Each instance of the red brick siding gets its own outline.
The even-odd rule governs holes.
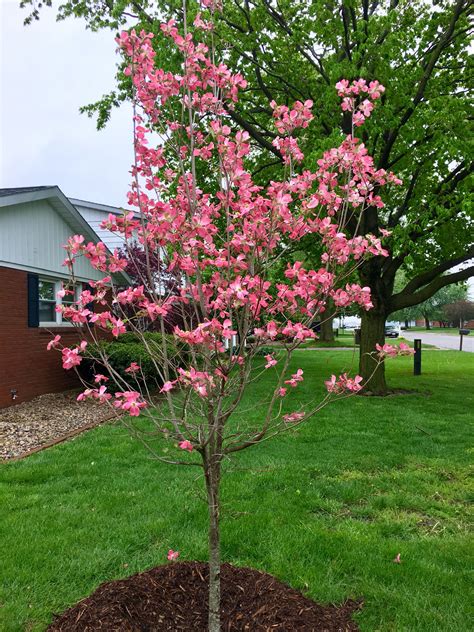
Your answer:
[[[61,353],[56,350],[47,351],[46,346],[51,337],[50,331],[61,334],[63,343],[69,346],[78,340],[79,334],[75,329],[59,328],[48,331],[41,327],[28,328],[27,273],[21,270],[0,267],[0,408],[29,400],[38,395],[51,392],[58,392],[80,386],[74,370],[67,371],[62,368]],[[11,389],[17,389],[17,400],[12,400]]]

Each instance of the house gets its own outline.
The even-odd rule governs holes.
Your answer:
[[[63,246],[73,234],[83,234],[87,240],[96,243],[101,240],[86,219],[88,213],[101,213],[106,217],[110,211],[109,207],[81,202],[83,215],[56,185],[32,187],[0,189],[0,408],[31,399],[40,394],[68,389],[78,385],[75,373],[63,370],[59,353],[45,350],[52,335],[61,334],[64,345],[73,345],[78,338],[78,331],[69,323],[63,321],[61,314],[55,311],[56,306],[62,299],[56,296],[62,282],[68,280],[68,269],[62,265],[66,254]],[[105,275],[92,267],[86,258],[79,257],[75,266],[78,291],[91,280],[100,280]],[[117,237],[112,233],[104,236],[110,247]]]
[[[108,218],[109,214],[118,215],[123,211],[112,206],[85,201],[72,198],[68,199],[75,207],[91,227],[100,239],[112,253],[116,248],[120,249],[123,245],[123,238],[119,233],[110,231],[106,229],[101,228],[101,223]]]

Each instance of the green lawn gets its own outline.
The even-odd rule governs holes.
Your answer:
[[[474,354],[426,351],[423,360],[423,376],[412,378],[412,358],[401,358],[389,363],[390,384],[400,388],[417,388],[423,393],[383,398],[352,397],[326,408],[306,426],[241,453],[228,465],[223,488],[223,552],[225,560],[266,570],[321,602],[337,602],[349,597],[362,597],[366,605],[356,617],[363,631],[465,632],[470,628],[468,610],[473,551],[468,532],[468,477],[474,405]],[[0,524],[1,560],[0,631],[43,630],[53,615],[92,592],[99,583],[164,563],[168,548],[180,549],[182,559],[206,559],[206,511],[197,470],[157,464],[121,427],[105,426],[17,463],[1,465],[0,501],[3,513]],[[330,373],[356,365],[352,352],[302,351],[295,354],[294,367],[303,367],[306,379],[293,402],[310,398]],[[269,387],[264,378],[252,388],[248,417],[259,418],[257,405]],[[391,561],[400,552],[402,565]]]

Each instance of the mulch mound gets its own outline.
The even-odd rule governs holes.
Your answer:
[[[102,584],[91,596],[83,600],[56,618],[48,628],[48,632],[90,632],[94,631],[121,632],[207,632],[207,615],[208,565],[200,562],[181,562],[161,566],[125,579]],[[221,597],[222,617],[221,626],[223,632],[294,632],[350,632],[360,630],[351,617],[352,613],[361,607],[361,602],[347,601],[339,606],[318,604],[269,575],[250,568],[238,568],[224,563],[221,568]]]

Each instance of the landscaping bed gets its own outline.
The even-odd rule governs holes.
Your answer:
[[[91,400],[80,403],[76,401],[77,391],[66,392],[41,395],[29,401],[0,410],[0,460],[19,458],[37,450],[59,442],[109,419],[116,414],[109,407],[101,405]]]
[[[152,630],[156,632],[207,632],[208,565],[200,562],[185,562],[165,565],[132,576],[126,579],[104,583],[90,596],[69,609],[49,626],[48,632],[74,632],[119,630],[123,632],[135,632],[139,630]],[[318,604],[269,575],[250,568],[238,568],[229,564],[223,564],[221,568],[221,625],[223,632],[265,632],[269,630],[284,632],[300,631],[313,632],[351,632],[359,629],[350,615],[361,606],[359,602],[348,600],[339,606]]]

